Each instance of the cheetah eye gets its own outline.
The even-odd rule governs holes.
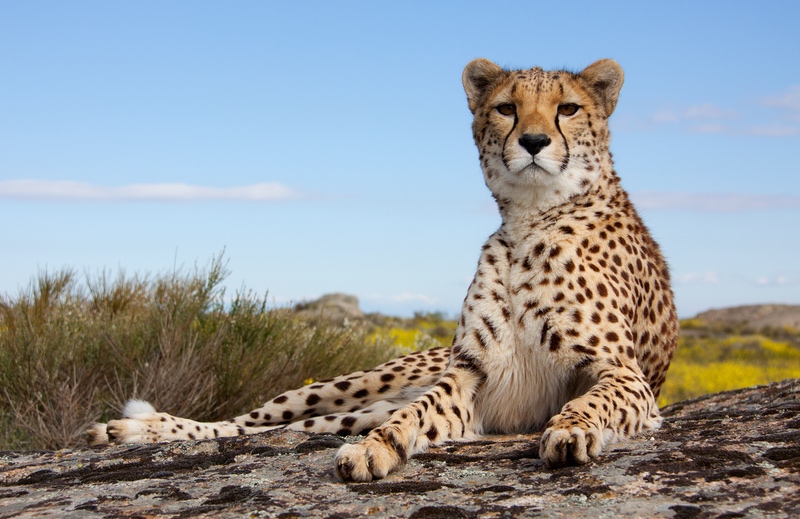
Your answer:
[[[497,106],[496,109],[499,113],[505,116],[510,116],[516,114],[516,106],[512,103],[504,103]]]
[[[559,115],[564,116],[571,116],[575,114],[581,108],[579,105],[572,103],[567,103],[559,105],[557,110]]]

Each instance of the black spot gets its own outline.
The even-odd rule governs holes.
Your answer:
[[[562,340],[561,334],[555,332],[550,336],[549,345],[549,351],[557,351],[560,347]]]
[[[594,356],[596,355],[596,351],[594,349],[585,347],[581,345],[577,344],[572,346],[572,348],[575,352],[588,355]]]
[[[273,403],[277,404],[281,404],[287,401],[288,399],[289,398],[285,395],[281,395],[273,399]]]
[[[545,343],[549,330],[550,324],[549,326],[549,321],[545,321],[542,327],[540,339],[541,344]]]
[[[398,455],[403,462],[407,461],[408,456],[407,451],[405,447],[396,437],[393,432],[390,431],[387,435],[387,439]]]
[[[369,395],[369,391],[366,389],[362,389],[353,394],[354,399],[355,398],[361,398],[365,397]]]
[[[486,316],[482,316],[482,320],[486,327],[489,331],[491,335],[494,340],[497,340],[497,333],[496,329],[494,325]]]
[[[316,404],[321,401],[321,397],[319,395],[315,394],[311,394],[307,397],[306,402],[305,402],[307,406],[312,406]]]
[[[484,349],[488,346],[485,340],[481,334],[476,330],[475,329],[474,334],[475,338],[477,339],[479,343]]]
[[[341,381],[334,384],[335,385],[333,386],[342,391],[345,391],[350,388],[351,384],[351,382],[347,381]]]
[[[356,418],[352,416],[347,416],[342,419],[341,424],[343,426],[348,427],[352,427],[356,422]]]
[[[289,420],[294,417],[294,413],[291,411],[288,410],[283,412],[282,416],[284,420]]]
[[[425,434],[431,442],[434,442],[438,437],[438,431],[435,426],[431,426],[431,427]]]

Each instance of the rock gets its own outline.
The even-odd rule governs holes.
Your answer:
[[[796,330],[800,330],[800,305],[764,304],[766,305],[753,305],[709,310],[699,314],[695,317],[709,325],[718,325],[741,326],[750,331],[759,331],[765,328],[783,328],[787,327]]]
[[[338,293],[324,295],[318,299],[313,301],[301,303],[295,306],[295,311],[300,315],[304,317],[315,318],[322,318],[329,321],[339,323],[347,321],[358,321],[364,319],[365,315],[359,308],[359,302],[356,296]]]
[[[672,517],[676,518],[793,517],[800,515],[800,380],[789,380],[770,385],[722,393],[672,405],[664,410],[664,427],[651,435],[620,443],[588,465],[550,470],[537,458],[539,434],[487,437],[477,441],[442,446],[412,458],[406,467],[378,482],[345,485],[336,480],[332,462],[335,450],[345,440],[337,436],[306,434],[281,430],[252,436],[201,441],[77,450],[0,453],[0,518],[42,515],[92,517],[122,516],[227,517],[402,517],[421,518],[462,517]]]

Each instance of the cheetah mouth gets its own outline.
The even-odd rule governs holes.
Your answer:
[[[543,173],[549,175],[553,173],[541,165],[536,163],[535,159],[519,170],[518,175],[535,175]]]

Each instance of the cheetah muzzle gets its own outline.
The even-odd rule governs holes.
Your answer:
[[[279,427],[344,435],[365,434],[363,441],[341,447],[335,458],[336,471],[344,481],[367,481],[384,477],[416,454],[445,441],[473,439],[483,434],[544,431],[540,441],[540,457],[550,466],[587,463],[612,442],[658,427],[661,420],[656,402],[677,341],[678,326],[666,263],[619,182],[611,160],[607,119],[615,109],[624,74],[616,62],[602,59],[582,71],[506,70],[483,58],[468,63],[462,76],[484,179],[498,205],[503,222],[482,248],[476,273],[465,298],[452,347],[418,352],[389,362],[365,372],[358,372],[284,393],[251,412],[228,421],[203,423],[156,412],[148,403],[129,401],[120,420],[94,425],[88,431],[90,444],[131,443],[210,438],[255,433]]]

